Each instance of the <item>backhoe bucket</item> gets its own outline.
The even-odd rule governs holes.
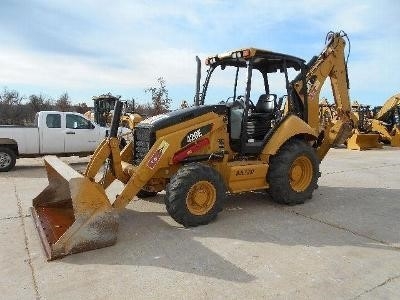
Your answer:
[[[382,148],[382,144],[380,143],[379,142],[379,134],[365,133],[353,133],[353,134],[347,141],[347,148],[353,150],[365,150],[375,148]]]
[[[394,147],[400,147],[400,130],[398,129],[396,129],[395,133],[392,138],[391,141],[391,146]]]
[[[116,213],[112,208],[103,188],[98,184],[93,182],[62,162],[57,158],[53,156],[46,156],[45,163],[49,184],[33,201],[32,214],[48,260],[51,260],[65,256],[72,253],[82,252],[113,245],[116,241],[117,237],[118,223],[118,217]]]

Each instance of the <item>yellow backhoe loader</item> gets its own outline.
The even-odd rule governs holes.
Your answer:
[[[117,100],[109,137],[104,140],[94,154],[83,176],[55,157],[46,157],[45,162],[49,184],[33,201],[32,213],[48,259],[52,260],[70,254],[112,245],[117,241],[118,213],[142,190],[151,192],[166,191],[165,202],[167,211],[174,220],[186,227],[206,224],[215,219],[222,208],[226,193],[236,193],[267,189],[273,201],[289,205],[300,204],[311,197],[320,175],[319,165],[332,145],[348,138],[353,127],[348,89],[347,64],[344,52],[347,35],[343,32],[336,33],[330,32],[327,36],[325,49],[307,64],[301,59],[290,55],[252,48],[241,49],[206,58],[208,69],[202,91],[198,89],[195,106],[152,117],[141,122],[135,127],[133,143],[129,144],[120,152],[118,146],[117,131],[121,110],[121,103]],[[318,100],[321,88],[328,76],[331,81],[338,117],[337,121],[320,128]],[[228,100],[213,105],[203,105],[210,102],[209,89],[214,75],[231,70],[233,87],[228,93],[215,98]],[[108,199],[105,190],[116,178],[125,185],[115,199]],[[281,75],[284,89],[280,98],[272,88],[274,81],[269,76]],[[261,95],[256,92],[259,85],[253,84],[256,77],[262,80]],[[289,69],[298,70],[297,77],[289,81]],[[97,175],[105,162],[106,171],[97,182]],[[285,99],[288,113],[282,114]],[[239,80],[241,72],[245,74],[245,81]]]
[[[122,97],[120,96],[115,96],[110,93],[97,96],[93,96],[92,98],[94,105],[92,110],[85,113],[85,116],[95,122],[101,126],[106,127],[110,126],[113,114],[113,110],[116,102]],[[133,113],[135,106],[134,100],[131,102],[124,100],[124,112],[121,117],[121,124],[126,127],[133,129],[135,125],[143,119],[140,115]]]
[[[364,105],[354,102],[352,106],[352,113],[355,126],[353,133],[350,138],[346,141],[348,149],[353,150],[366,150],[370,149],[379,148],[378,149],[383,147],[379,140],[380,137],[378,133],[371,132],[371,128],[370,119],[372,116],[372,112],[369,105]]]
[[[92,110],[87,111],[84,115],[89,119],[103,127],[110,127],[113,115],[113,111],[115,104],[120,98],[120,96],[114,96],[110,93],[92,97],[94,105]],[[123,112],[121,115],[120,123],[120,127],[118,133],[118,137],[120,141],[120,148],[126,147],[127,142],[132,141],[132,131],[139,122],[143,120],[143,117],[136,113],[133,113],[135,106],[134,99],[130,104],[126,99],[123,103]]]
[[[388,99],[380,109],[374,117],[370,122],[371,131],[379,134],[382,142],[389,144],[393,147],[400,147],[400,94],[396,94]]]

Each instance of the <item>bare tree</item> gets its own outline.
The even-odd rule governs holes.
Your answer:
[[[6,125],[17,124],[21,125],[24,124],[24,114],[22,109],[22,102],[24,98],[15,90],[9,90],[5,87],[0,94],[0,124]]]
[[[152,114],[155,115],[167,112],[169,111],[170,107],[171,100],[168,95],[168,91],[166,87],[166,83],[162,76],[156,79],[158,80],[157,81],[159,86],[157,87],[152,87],[145,89],[146,94],[147,93],[151,93],[152,102],[153,106],[153,110]]]
[[[87,105],[86,103],[82,102],[83,103],[78,103],[78,104],[74,106],[74,110],[79,113],[84,114],[90,110],[90,109]]]
[[[40,111],[50,110],[54,109],[54,105],[52,104],[52,100],[47,98],[41,94],[37,95],[31,94],[28,99],[28,104],[31,108],[34,114]]]
[[[146,117],[154,115],[154,110],[150,103],[145,103],[147,104],[137,104],[135,107],[135,113],[137,113],[141,115]]]
[[[71,111],[71,100],[70,102],[69,96],[67,92],[65,92],[56,100],[55,105],[55,109],[61,111],[65,112],[66,111]]]

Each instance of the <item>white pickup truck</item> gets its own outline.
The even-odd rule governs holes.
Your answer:
[[[6,125],[0,126],[0,172],[5,172],[11,170],[15,165],[17,157],[34,157],[47,154],[66,155],[82,155],[92,153],[107,134],[108,129],[100,126],[92,122],[79,113],[69,112],[47,111],[41,111],[36,114],[35,127],[10,126]]]

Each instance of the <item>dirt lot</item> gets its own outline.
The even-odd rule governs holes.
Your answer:
[[[249,193],[229,198],[223,211],[215,222],[203,227],[185,229],[170,218],[166,212],[162,194],[147,201],[139,200],[132,202],[121,215],[118,241],[115,246],[70,256],[54,262],[46,262],[29,210],[32,200],[47,184],[46,175],[40,159],[20,159],[12,172],[0,174],[0,255],[0,294],[3,299],[133,299],[137,298],[192,299],[306,298],[319,299],[399,299],[400,290],[400,150],[387,148],[362,152],[333,149],[321,165],[322,176],[313,198],[303,205],[290,207],[274,204],[265,193]],[[87,158],[66,158],[75,169],[84,169]]]

